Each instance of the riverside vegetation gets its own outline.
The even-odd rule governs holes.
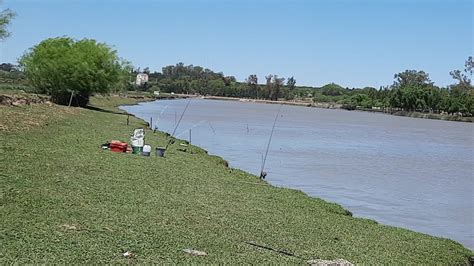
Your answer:
[[[117,92],[129,90],[146,91],[160,91],[166,93],[196,94],[214,96],[271,100],[299,101],[313,104],[317,106],[327,104],[337,106],[349,110],[363,110],[380,111],[405,116],[472,122],[474,110],[474,90],[469,77],[472,76],[472,57],[468,57],[464,71],[455,70],[450,73],[457,83],[446,87],[438,87],[430,79],[428,74],[423,71],[409,70],[396,74],[394,84],[390,86],[383,86],[377,89],[372,87],[356,88],[345,88],[335,83],[330,83],[318,88],[312,87],[296,86],[296,81],[292,76],[288,79],[280,78],[276,75],[269,75],[265,77],[266,84],[258,84],[258,75],[251,75],[243,82],[239,82],[232,76],[226,76],[221,72],[217,72],[198,66],[180,64],[164,67],[161,72],[151,72],[147,67],[143,71],[149,74],[151,80],[141,86],[136,86],[129,83],[141,69],[134,69],[125,61],[118,63],[123,65],[121,69],[117,70],[119,82],[114,82],[113,90]],[[8,63],[2,63],[0,67],[0,89],[14,89],[33,92],[45,92],[44,88],[39,90],[33,86],[23,71]],[[60,90],[67,102],[71,90]],[[71,61],[72,66],[79,65]],[[104,85],[99,91],[108,86]]]
[[[128,127],[126,116],[114,106],[136,103],[137,99],[112,97],[93,97],[90,104],[92,108],[71,108],[55,105],[38,104],[15,106],[0,106],[0,163],[2,167],[0,185],[2,220],[0,239],[0,263],[112,263],[132,261],[142,263],[158,262],[179,263],[299,263],[312,259],[332,259],[343,258],[353,263],[379,264],[384,263],[411,264],[466,264],[473,253],[454,241],[427,235],[400,228],[381,225],[371,220],[353,217],[339,205],[310,197],[299,191],[274,187],[248,173],[227,167],[225,161],[197,147],[192,147],[192,153],[179,151],[181,140],[170,146],[165,158],[149,157],[104,151],[99,148],[100,144],[113,139],[126,141],[134,128],[146,126],[144,121],[131,117]],[[166,134],[146,130],[146,141],[154,147],[166,145]],[[247,241],[298,255],[290,256],[249,245]],[[194,257],[182,252],[186,247],[207,252],[207,256]],[[136,255],[133,259],[124,258],[122,254],[128,251]]]
[[[316,103],[332,103],[341,105],[345,109],[352,110],[357,108],[364,109],[384,110],[391,113],[401,111],[400,116],[403,112],[415,112],[428,113],[433,115],[442,113],[446,114],[471,117],[474,113],[474,88],[471,84],[471,80],[474,64],[472,56],[467,58],[463,72],[459,70],[454,70],[449,73],[456,83],[447,87],[438,87],[429,79],[429,74],[423,71],[408,70],[395,74],[393,85],[377,88],[368,87],[362,88],[346,88],[334,83],[327,84],[319,88],[296,86],[296,79],[292,76],[286,80],[276,75],[265,76],[265,85],[259,85],[257,75],[252,74],[243,82],[237,82],[234,76],[226,76],[221,72],[217,72],[198,66],[179,64],[163,67],[162,72],[152,72],[147,68],[143,70],[150,75],[150,82],[138,88],[144,90],[158,90],[169,92],[243,98],[275,100],[281,99],[290,100],[310,100]],[[141,71],[134,69],[134,74]]]

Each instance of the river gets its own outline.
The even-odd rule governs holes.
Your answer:
[[[294,106],[281,106],[281,110],[272,139],[265,167],[268,182],[273,185],[301,190],[309,195],[341,204],[356,216],[373,219],[382,224],[397,226],[458,241],[470,249],[474,249],[474,229],[473,225],[474,207],[473,189],[474,163],[474,125],[470,123],[454,122],[393,116],[377,113],[311,108]],[[229,101],[192,99],[175,135],[179,138],[188,139],[190,128],[192,133],[192,143],[226,159],[231,166],[258,175],[275,117],[281,105]],[[188,100],[160,100],[120,108],[148,122],[152,116],[159,130],[171,133]]]

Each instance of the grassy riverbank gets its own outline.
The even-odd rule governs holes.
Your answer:
[[[338,205],[310,197],[299,191],[273,187],[244,172],[227,168],[223,159],[208,155],[201,149],[193,146],[192,153],[178,151],[180,140],[171,146],[166,158],[148,157],[99,150],[100,144],[113,139],[126,140],[134,128],[144,126],[144,122],[131,116],[129,126],[126,125],[127,117],[114,107],[119,104],[134,104],[136,99],[112,97],[97,97],[92,99],[93,109],[70,108],[53,105],[0,106],[0,155],[1,175],[0,196],[2,219],[0,235],[0,263],[41,263],[68,262],[111,263],[132,261],[143,263],[151,262],[194,263],[300,263],[310,259],[332,259],[343,258],[352,262],[373,264],[388,263],[464,264],[473,253],[454,241],[433,237],[403,229],[380,225],[370,220],[351,217]],[[154,146],[165,145],[165,134],[147,131],[146,141]],[[246,241],[293,253],[298,257],[290,256],[250,245]],[[186,247],[208,252],[208,256],[192,257],[183,252]],[[137,255],[134,259],[125,259],[121,254],[129,250]]]

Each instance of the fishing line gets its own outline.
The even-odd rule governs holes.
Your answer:
[[[157,120],[156,124],[158,124],[158,121],[160,121],[162,116],[164,112],[170,104],[169,104],[165,106],[161,111],[157,118]],[[159,126],[155,125],[154,129],[155,131],[158,127]]]
[[[205,122],[207,121],[205,120],[203,120],[193,125],[189,128],[179,134],[178,133],[175,137],[177,138],[183,134],[189,131],[189,130],[194,128],[200,125]]]
[[[161,118],[161,117],[166,109],[167,109],[170,104],[169,104],[165,106],[162,110],[159,115],[159,118]]]
[[[214,136],[215,135],[215,131],[213,127],[209,121],[208,123],[210,127],[213,132]]]
[[[190,103],[191,99],[189,99],[179,119],[171,135],[171,136],[175,136],[174,135],[177,129],[178,128],[181,121]]]

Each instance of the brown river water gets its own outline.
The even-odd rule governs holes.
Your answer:
[[[298,189],[312,196],[341,204],[356,216],[373,219],[382,224],[397,226],[428,234],[452,239],[474,250],[474,196],[474,124],[468,123],[400,117],[374,113],[289,106],[282,106],[273,135],[265,167],[268,182],[276,186]],[[231,166],[258,175],[273,124],[279,105],[242,102],[193,99],[176,131],[176,138],[187,139],[192,128],[192,143],[226,159]],[[148,122],[152,116],[159,130],[171,133],[188,100],[160,100],[120,108]]]

